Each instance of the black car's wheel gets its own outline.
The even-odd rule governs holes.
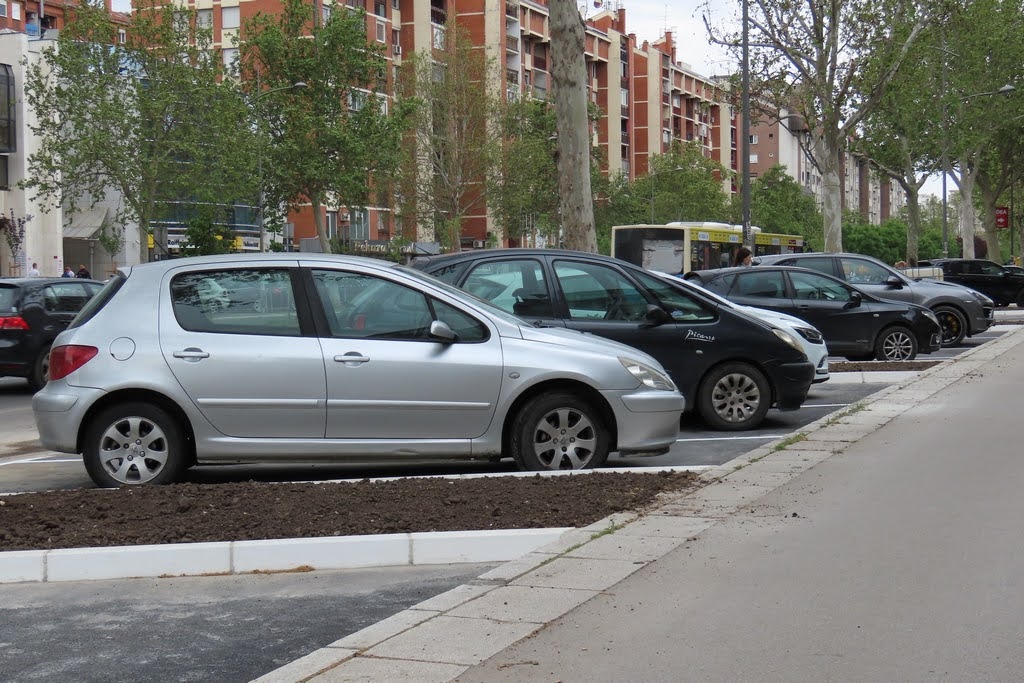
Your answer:
[[[30,389],[34,392],[39,391],[47,382],[49,378],[49,358],[51,349],[51,345],[46,345],[39,353],[34,361],[31,369],[27,378]]]
[[[150,404],[116,404],[102,411],[92,419],[84,437],[83,459],[87,472],[99,487],[147,484],[166,484],[175,482],[185,468],[187,460],[186,445],[181,426],[176,419],[161,408]]]
[[[911,330],[902,326],[891,326],[882,331],[876,341],[875,348],[876,359],[884,361],[899,361],[912,360],[916,357],[918,350],[918,343]]]
[[[938,306],[933,310],[939,321],[941,328],[941,346],[944,347],[954,346],[962,342],[967,332],[967,324],[964,315],[957,309],[950,306]]]
[[[702,382],[699,394],[697,409],[702,418],[714,429],[729,431],[736,431],[754,428],[762,422],[771,404],[771,390],[765,377],[757,368],[744,363],[733,362],[721,365],[711,370]]]
[[[592,468],[602,466],[608,457],[611,436],[603,424],[601,414],[592,405],[571,393],[558,392],[534,398],[521,409],[512,424],[510,442],[512,455],[520,469],[535,471]]]

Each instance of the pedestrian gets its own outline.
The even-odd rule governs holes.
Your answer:
[[[86,279],[91,278],[91,274],[84,264],[81,264],[79,269],[77,273],[77,278],[82,278]]]
[[[75,278],[76,276],[74,272],[70,266],[66,266],[63,273],[61,277],[64,278]]]
[[[746,247],[741,247],[736,253],[733,265],[736,266],[751,266],[752,262],[752,253],[750,249]]]
[[[28,272],[28,277],[40,277],[40,272],[36,262],[33,262],[31,267]]]

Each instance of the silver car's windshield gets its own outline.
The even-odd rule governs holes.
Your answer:
[[[478,297],[465,290],[457,288],[431,275],[420,270],[400,265],[396,265],[403,273],[444,290],[456,297],[471,299],[475,304],[484,309],[491,315],[514,325],[530,325],[530,323],[498,307],[486,300]]]

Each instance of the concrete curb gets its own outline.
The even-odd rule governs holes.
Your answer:
[[[1024,340],[1024,327],[881,391],[840,413],[805,426],[798,435],[775,441],[701,475],[707,485],[697,490],[664,495],[659,507],[643,515],[632,513],[614,515],[583,529],[567,531],[554,542],[498,567],[474,580],[337,641],[256,679],[258,683],[289,683],[382,680],[450,681],[554,620],[679,547],[698,538],[701,533],[828,458],[843,452],[847,447]]]

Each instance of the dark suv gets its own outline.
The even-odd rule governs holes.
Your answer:
[[[994,303],[989,297],[980,292],[956,283],[929,279],[913,279],[876,259],[861,254],[841,253],[802,253],[762,256],[755,259],[755,264],[799,266],[819,271],[846,281],[861,290],[881,298],[910,302],[927,307],[938,317],[942,330],[941,346],[946,347],[960,344],[966,336],[972,336],[986,331],[994,322]]]
[[[1,278],[0,283],[0,376],[26,377],[33,392],[40,389],[48,379],[50,345],[55,337],[64,330],[81,309],[102,287],[102,283],[93,280],[65,278]]]
[[[937,267],[942,270],[944,280],[960,284],[984,293],[994,301],[996,306],[1007,306],[1014,302],[1019,306],[1024,305],[1024,273],[1014,272],[992,261],[983,259],[949,258],[951,259],[934,259],[930,261],[923,261],[918,265]]]

